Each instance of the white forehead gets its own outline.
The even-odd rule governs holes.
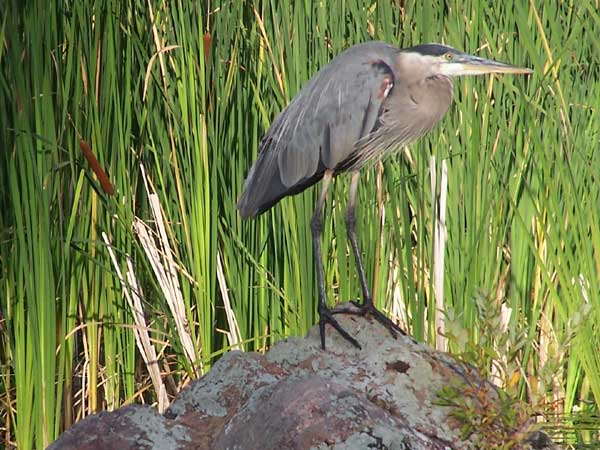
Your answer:
[[[416,52],[400,52],[398,60],[398,70],[408,82],[411,79],[417,80],[425,78],[432,75],[440,73],[440,67],[444,57],[428,55],[424,55]]]

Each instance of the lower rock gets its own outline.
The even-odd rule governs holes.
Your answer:
[[[117,411],[88,417],[74,426],[51,445],[49,449],[84,450],[116,449],[211,450],[331,449],[340,450],[386,449],[411,450],[451,450],[483,448],[481,437],[465,440],[460,437],[461,424],[452,419],[451,408],[439,405],[438,391],[449,385],[475,384],[489,402],[500,401],[497,391],[471,368],[406,336],[392,337],[388,330],[367,318],[356,316],[340,316],[341,325],[360,341],[363,350],[356,349],[328,327],[327,351],[321,350],[318,327],[314,327],[305,339],[291,338],[277,344],[266,354],[230,352],[218,361],[208,375],[194,382],[177,397],[163,416],[150,407],[130,406]],[[533,437],[514,444],[513,449],[551,449],[553,443],[537,432]]]

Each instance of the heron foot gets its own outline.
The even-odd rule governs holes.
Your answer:
[[[362,349],[362,348],[356,339],[353,338],[339,323],[334,317],[334,313],[331,309],[324,307],[319,307],[319,315],[320,317],[319,324],[322,349],[325,350],[325,325],[329,324],[345,339],[358,349]]]
[[[382,324],[390,333],[392,337],[397,338],[397,333],[404,335],[407,333],[403,330],[388,317],[375,307],[372,301],[365,301],[364,303],[360,303],[357,301],[351,301],[349,302],[357,308],[336,308],[331,311],[332,314],[346,314],[364,316],[369,315]]]

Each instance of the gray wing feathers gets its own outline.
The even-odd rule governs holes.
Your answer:
[[[384,43],[368,43],[353,47],[337,57],[313,77],[276,119],[261,142],[259,155],[248,175],[237,207],[243,217],[254,217],[286,195],[296,193],[318,180],[326,169],[334,170],[355,152],[355,144],[376,126],[384,96],[380,92],[383,80],[392,77],[391,60],[397,49]]]

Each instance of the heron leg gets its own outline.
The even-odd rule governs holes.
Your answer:
[[[321,250],[321,245],[320,241],[323,228],[323,208],[328,190],[332,179],[333,171],[326,171],[323,178],[321,192],[311,219],[311,227],[313,247],[313,254],[317,272],[318,294],[318,303],[319,323],[321,342],[323,350],[325,350],[325,325],[328,323],[332,326],[348,341],[357,348],[361,348],[358,342],[344,330],[335,318],[331,309],[326,306],[325,295],[324,269]]]
[[[384,314],[375,307],[373,300],[368,287],[363,263],[357,240],[356,231],[356,221],[355,212],[359,175],[359,171],[353,171],[351,175],[351,180],[347,207],[345,219],[347,230],[348,238],[351,244],[354,256],[363,295],[363,301],[361,305],[357,302],[351,302],[359,309],[336,309],[333,313],[342,313],[364,315],[368,313],[385,326],[395,338],[397,332],[404,334],[406,333]]]
[[[363,300],[362,307],[373,303],[367,282],[363,263],[358,244],[356,234],[356,221],[355,212],[359,175],[359,171],[352,171],[351,180],[347,208],[345,218],[348,238],[351,244],[354,256],[363,295]]]

